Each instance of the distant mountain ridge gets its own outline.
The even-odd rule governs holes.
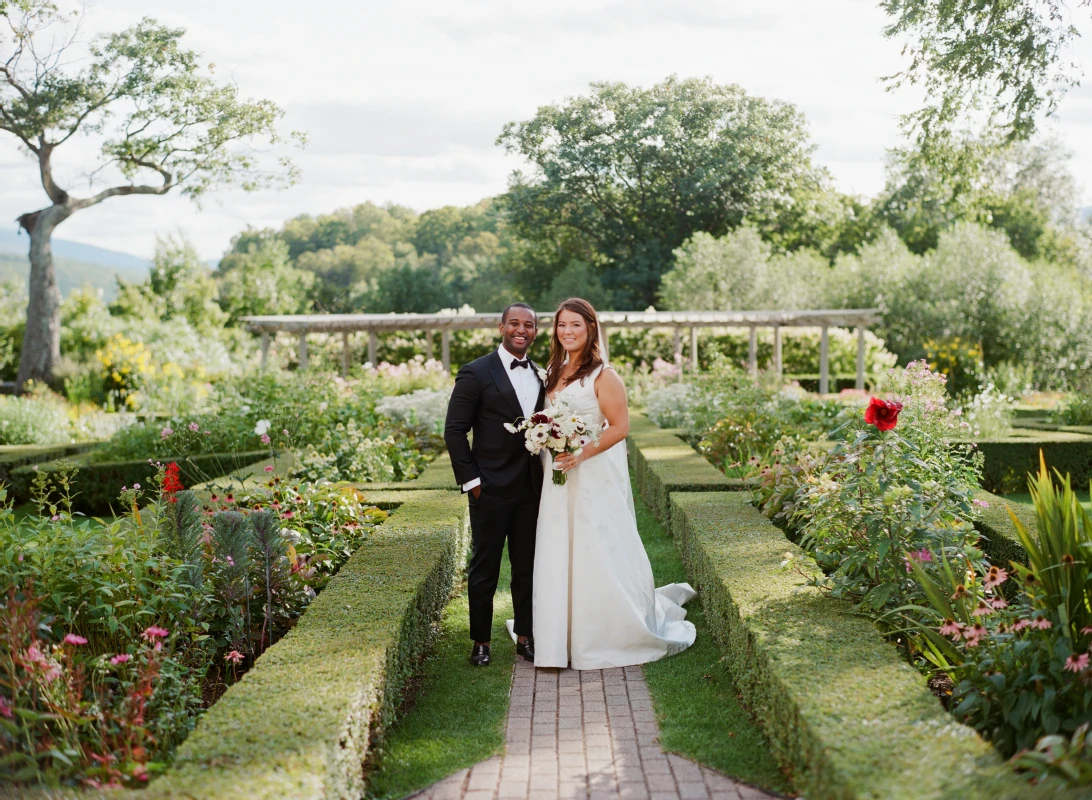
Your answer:
[[[55,257],[115,268],[130,273],[141,271],[146,274],[151,261],[133,255],[68,240],[53,238],[52,243],[52,250]],[[29,249],[29,239],[27,235],[4,230],[0,232],[0,253],[8,253],[26,257]],[[138,277],[134,274],[132,278],[144,279],[144,273]]]

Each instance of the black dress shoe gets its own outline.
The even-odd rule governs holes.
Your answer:
[[[472,649],[470,660],[471,666],[480,667],[488,666],[490,662],[490,646],[475,644]]]
[[[516,649],[516,653],[522,656],[529,662],[534,663],[535,658],[534,645],[533,639],[529,638],[524,642],[517,641]]]

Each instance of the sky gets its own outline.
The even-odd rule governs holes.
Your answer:
[[[886,18],[874,0],[627,0],[557,0],[516,3],[505,0],[312,0],[304,5],[294,0],[97,0],[88,6],[83,20],[87,33],[122,29],[146,15],[188,31],[184,41],[216,66],[216,75],[236,82],[245,96],[270,98],[286,110],[281,130],[307,132],[310,146],[292,154],[303,175],[298,185],[283,191],[213,193],[198,207],[182,196],[113,198],[64,222],[55,236],[149,257],[157,235],[184,233],[206,259],[217,259],[229,246],[232,236],[248,226],[276,227],[299,213],[319,214],[366,201],[399,203],[417,209],[469,204],[504,191],[509,174],[523,165],[494,144],[505,122],[531,118],[537,108],[586,92],[592,81],[618,81],[647,87],[673,74],[739,84],[749,93],[794,103],[808,117],[816,161],[829,169],[839,190],[871,197],[882,188],[885,151],[901,142],[897,115],[916,109],[922,98],[912,90],[886,91],[880,78],[905,67],[900,43],[881,36]],[[1083,190],[1083,205],[1092,205],[1092,78],[1063,101],[1057,120],[1048,125],[1074,152],[1071,168]],[[0,222],[47,204],[34,165],[9,136],[0,132]],[[93,138],[71,141],[58,156],[58,179],[75,195],[87,192],[88,159],[97,151]],[[1075,48],[1074,59],[1092,68],[1092,34]]]

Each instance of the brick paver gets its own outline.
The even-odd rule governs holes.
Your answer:
[[[647,685],[640,666],[594,671],[536,669],[528,662],[517,658],[506,735],[506,753],[462,771],[412,796],[416,800],[761,800],[775,796],[675,755],[663,753]]]

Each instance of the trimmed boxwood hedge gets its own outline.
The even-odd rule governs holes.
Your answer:
[[[0,446],[0,482],[7,482],[11,471],[21,466],[49,461],[79,454],[85,452],[98,444],[98,442],[81,443],[64,445],[10,445]]]
[[[388,521],[374,531],[309,607],[292,631],[260,657],[253,668],[210,709],[178,751],[173,767],[144,791],[146,798],[237,800],[360,798],[363,793],[362,763],[393,719],[407,679],[432,640],[434,626],[453,591],[465,559],[468,537],[466,504],[460,495],[449,491],[399,492],[404,501]]]
[[[658,519],[666,520],[670,512],[669,497],[672,492],[739,491],[745,488],[743,481],[729,479],[713,466],[681,438],[655,426],[648,418],[638,414],[632,414],[627,444],[636,487]]]
[[[413,480],[402,482],[376,482],[365,485],[375,489],[406,490],[427,490],[436,489],[461,490],[455,482],[450,456],[445,450],[425,467],[419,476]]]
[[[1070,475],[1075,487],[1086,487],[1092,479],[1092,437],[1075,433],[1046,431],[1014,430],[1013,435],[1005,438],[979,441],[978,446],[984,456],[982,485],[986,490],[1000,494],[1027,491],[1028,473],[1037,473],[1039,466],[1039,451],[1043,452],[1048,467]]]
[[[670,526],[692,581],[698,589],[712,633],[727,654],[725,660],[744,701],[764,729],[776,758],[793,773],[796,790],[810,798],[1003,798],[1060,797],[1059,793],[1042,794],[1011,773],[991,746],[969,728],[955,721],[928,690],[925,681],[865,618],[854,614],[850,605],[803,585],[800,576],[779,566],[787,550],[803,560],[808,558],[738,493],[673,493]]]
[[[1036,514],[1033,507],[1019,503],[1014,503],[984,490],[975,493],[975,498],[986,502],[990,505],[982,511],[980,520],[975,523],[976,528],[982,536],[981,545],[992,563],[1004,566],[1011,561],[1027,564],[1027,554],[1020,541],[1006,507],[1010,508],[1027,530],[1035,537],[1038,533]]]
[[[109,513],[122,487],[139,483],[149,487],[157,469],[148,459],[140,460],[109,462],[89,462],[85,453],[69,460],[80,469],[75,481],[76,494],[72,510],[91,515],[100,515]],[[238,453],[193,455],[173,460],[179,464],[182,482],[188,486],[222,474],[238,466],[251,464],[268,456],[268,450]],[[53,471],[59,466],[59,460],[16,468],[10,474],[12,493],[17,503],[30,501],[35,471]]]

